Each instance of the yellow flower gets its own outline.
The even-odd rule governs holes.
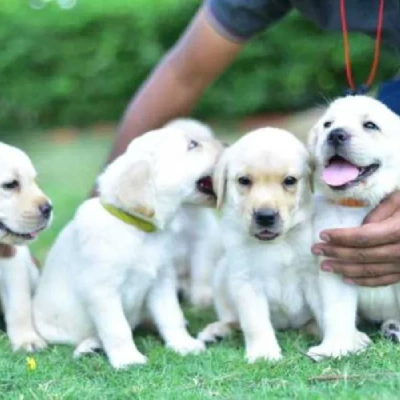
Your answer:
[[[36,361],[35,359],[31,357],[27,357],[26,360],[28,370],[34,371],[37,367]]]

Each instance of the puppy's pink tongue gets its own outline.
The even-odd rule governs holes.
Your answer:
[[[359,174],[358,168],[352,164],[344,160],[334,160],[323,170],[322,178],[325,183],[330,186],[341,186],[347,183],[356,179]]]

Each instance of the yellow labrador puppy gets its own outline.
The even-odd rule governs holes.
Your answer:
[[[326,229],[352,227],[359,226],[369,211],[373,208],[386,196],[400,187],[400,118],[379,101],[366,96],[348,96],[334,101],[312,131],[310,137],[310,146],[315,160],[316,172],[316,187],[319,194],[315,200],[315,241],[319,241],[320,232]],[[327,357],[339,357],[360,351],[370,343],[368,336],[357,329],[356,324],[357,311],[362,318],[376,322],[382,322],[392,319],[400,320],[400,284],[377,288],[362,288],[344,282],[341,277],[326,271],[319,271],[319,288],[322,300],[316,304],[316,314],[323,336],[321,345],[309,349],[309,355],[317,360]],[[400,331],[397,324],[397,336]]]
[[[51,219],[52,207],[49,200],[38,187],[35,181],[36,172],[29,158],[20,150],[0,142],[0,243],[16,246],[16,256],[6,259],[0,259],[0,295],[8,336],[14,350],[23,349],[29,351],[37,350],[45,347],[46,343],[35,331],[32,318],[32,296],[39,276],[38,271],[33,262],[26,244],[37,237],[41,231],[47,227]]]
[[[315,285],[315,263],[310,251],[312,234],[311,223],[311,201],[309,157],[305,146],[289,132],[272,128],[264,128],[249,133],[225,150],[218,164],[214,178],[217,189],[218,204],[222,211],[221,227],[225,248],[225,254],[216,271],[214,298],[219,321],[208,325],[198,336],[204,342],[213,341],[230,333],[232,326],[238,324],[243,331],[248,363],[261,359],[272,360],[280,359],[282,355],[274,330],[301,327],[312,319],[308,297],[314,297],[314,291],[310,289]]]
[[[174,246],[173,235],[169,229],[171,221],[184,204],[206,205],[215,201],[215,194],[202,190],[204,180],[208,182],[222,147],[214,138],[204,138],[170,127],[150,132],[132,141],[126,152],[107,167],[99,179],[100,198],[90,199],[81,205],[73,219],[60,234],[48,257],[34,302],[34,311],[36,326],[43,337],[50,343],[62,343],[76,345],[75,356],[91,352],[97,348],[103,348],[113,367],[118,369],[146,362],[146,357],[136,348],[131,331],[144,319],[151,318],[167,346],[180,354],[197,353],[204,350],[204,343],[191,337],[187,331],[185,320],[177,299],[175,273],[171,258],[171,250]]]
[[[212,278],[217,264],[222,252],[222,244],[220,240],[219,224],[214,209],[217,203],[214,201],[209,204],[210,207],[200,207],[188,204],[182,207],[171,224],[171,229],[174,233],[176,244],[172,250],[174,256],[173,260],[178,274],[178,288],[184,296],[194,306],[198,308],[208,307],[212,305]],[[181,118],[170,122],[167,126],[179,129],[189,134],[209,140],[214,139],[214,134],[208,126],[196,120],[185,118]],[[211,177],[209,181],[201,181],[203,191],[214,195]]]

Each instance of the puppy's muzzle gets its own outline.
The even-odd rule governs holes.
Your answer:
[[[281,223],[282,223],[280,215],[276,210],[269,208],[262,208],[254,211],[253,215],[252,228],[252,233],[257,239],[265,241],[268,240],[272,240],[279,236],[281,229]]]
[[[331,146],[335,148],[337,148],[345,145],[349,142],[350,138],[350,134],[343,129],[341,128],[337,128],[332,130],[329,134],[327,138],[327,143]]]
[[[52,214],[53,206],[49,202],[45,202],[38,207],[41,215],[45,220],[51,219],[50,218]]]
[[[273,228],[280,224],[280,216],[278,212],[273,209],[267,208],[265,209],[260,209],[254,212],[254,220],[257,225],[264,228]]]

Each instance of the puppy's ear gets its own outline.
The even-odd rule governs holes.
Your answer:
[[[224,201],[225,197],[227,182],[227,175],[228,161],[227,150],[225,150],[217,163],[213,176],[213,184],[217,197],[217,209],[221,209],[221,207]]]
[[[118,186],[116,196],[118,200],[126,210],[128,210],[134,214],[140,215],[150,219],[155,215],[155,200],[152,181],[152,165],[147,161],[139,161],[130,165],[121,176]]]

